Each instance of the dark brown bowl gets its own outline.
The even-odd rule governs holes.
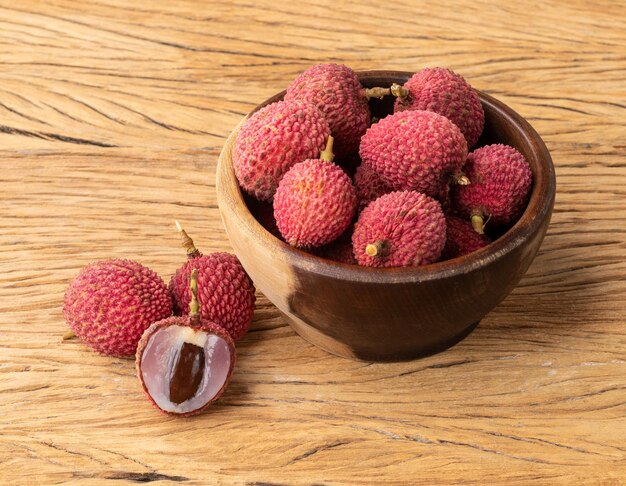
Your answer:
[[[526,211],[513,227],[487,247],[466,256],[421,267],[401,268],[369,268],[333,262],[294,248],[270,234],[254,217],[247,206],[232,169],[232,150],[241,122],[232,132],[221,153],[217,170],[217,193],[220,212],[234,250],[257,287],[285,314],[294,330],[311,343],[340,356],[369,361],[399,361],[425,356],[450,347],[468,335],[486,314],[501,302],[513,289],[529,267],[541,244],[549,223],[554,203],[556,186],[554,169],[550,155],[543,141],[526,120],[507,106],[486,94],[479,92],[486,116],[485,129],[479,145],[497,142],[514,146],[527,158],[534,176],[532,192]],[[412,75],[407,72],[385,71],[368,71],[358,73],[364,87],[389,86],[394,82],[402,84]],[[389,112],[391,99],[371,105],[373,113]],[[256,108],[283,98],[283,91]]]

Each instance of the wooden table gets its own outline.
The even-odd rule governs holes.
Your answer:
[[[626,482],[626,340],[624,302],[626,297],[625,84],[626,9],[617,2],[480,2],[356,2],[320,0],[246,2],[25,0],[0,2],[0,392],[0,481],[4,484],[97,484],[109,479],[115,484],[155,481],[191,484],[443,484],[577,484],[620,485]],[[285,87],[296,74],[314,63],[340,61],[358,69],[383,68],[409,70],[435,65],[448,66],[527,117],[547,142],[557,168],[558,192],[553,221],[538,257],[517,289],[461,344],[437,356],[401,364],[366,364],[333,357],[299,339],[262,294],[252,329],[239,346],[239,365],[226,395],[206,414],[186,420],[161,416],[143,397],[131,361],[98,356],[76,340],[63,342],[62,300],[66,285],[83,264],[95,259],[120,256],[137,259],[168,278],[184,259],[172,221],[179,218],[205,251],[230,249],[215,203],[214,171],[218,153],[231,128],[257,103]]]

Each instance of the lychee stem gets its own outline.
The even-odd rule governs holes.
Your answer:
[[[385,96],[391,95],[390,88],[375,87],[371,88],[364,88],[365,95],[368,101],[373,98],[381,99]]]
[[[483,217],[481,214],[477,213],[472,213],[471,218],[471,223],[474,230],[479,234],[483,235],[484,233],[484,222]]]
[[[470,185],[471,183],[470,179],[464,174],[460,173],[452,176],[452,183],[463,186]]]
[[[364,88],[364,94],[368,101],[373,98],[380,99],[384,98],[386,96],[392,95],[398,98],[402,98],[403,99],[407,97],[409,93],[407,89],[403,87],[396,83],[393,83],[390,88],[375,87],[371,88]]]
[[[77,336],[76,335],[72,330],[69,330],[63,334],[62,339],[64,341],[72,339]]]
[[[367,244],[365,251],[368,256],[381,258],[385,256],[387,243],[383,240],[379,240],[374,243]]]
[[[321,152],[320,157],[321,160],[331,162],[334,160],[334,156],[333,149],[334,138],[330,135],[329,135],[325,149]]]
[[[406,99],[409,95],[409,90],[400,85],[396,83],[393,83],[390,88],[390,91],[392,95],[401,100],[402,100]]]
[[[198,271],[197,269],[193,269],[190,276],[190,284],[191,298],[189,306],[189,314],[190,318],[197,318],[199,315],[199,304],[197,296],[197,289]]]
[[[185,249],[187,253],[188,258],[192,259],[201,256],[200,251],[195,247],[192,239],[188,235],[177,220],[175,222],[176,226],[182,237],[182,245]]]

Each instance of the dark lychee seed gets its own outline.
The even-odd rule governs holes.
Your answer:
[[[170,381],[170,400],[175,403],[179,404],[193,397],[196,393],[201,382],[205,364],[205,357],[204,348],[188,342],[184,342],[174,357],[173,372]]]

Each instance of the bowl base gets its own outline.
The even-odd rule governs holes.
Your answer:
[[[344,343],[330,337],[324,334],[300,320],[284,314],[293,330],[301,337],[310,343],[322,349],[331,354],[344,358],[366,362],[396,362],[407,361],[426,357],[443,351],[457,344],[469,335],[478,325],[480,321],[471,324],[464,329],[459,333],[446,340],[427,346],[416,348],[408,352],[391,353],[387,352],[379,354],[355,349]]]

